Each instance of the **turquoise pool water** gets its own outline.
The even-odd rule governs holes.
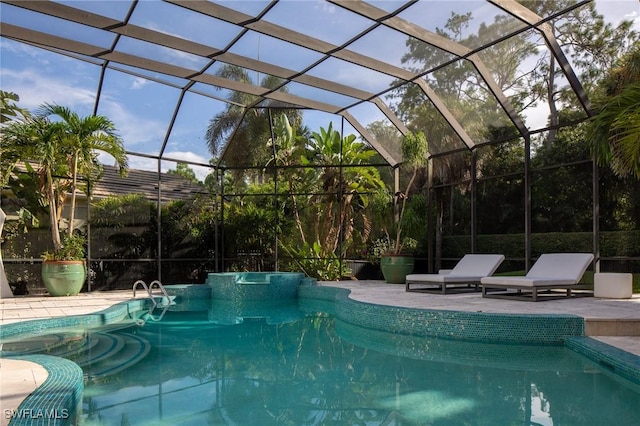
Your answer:
[[[43,352],[63,356],[81,365],[85,375],[81,420],[84,425],[478,425],[534,424],[539,425],[636,425],[640,410],[640,388],[565,347],[493,344],[409,336],[365,328],[332,316],[332,304],[295,300],[287,303],[237,304],[216,301],[187,311],[167,311],[158,322],[145,315],[146,322],[130,320],[86,330],[53,330],[45,335],[4,344],[3,351]]]

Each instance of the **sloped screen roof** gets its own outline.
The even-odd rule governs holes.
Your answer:
[[[67,86],[63,96],[42,101],[86,106],[93,99],[93,112],[109,116],[123,133],[128,152],[164,159],[206,164],[210,156],[204,136],[209,120],[232,102],[243,108],[273,106],[302,108],[305,122],[314,130],[339,117],[349,132],[358,133],[392,165],[402,161],[396,145],[398,137],[378,137],[370,131],[371,123],[380,121],[400,135],[413,128],[426,132],[432,155],[472,148],[489,140],[496,130],[527,139],[530,131],[546,126],[545,104],[522,102],[515,106],[513,96],[531,97],[521,79],[536,68],[536,58],[552,54],[563,70],[559,83],[569,87],[578,104],[589,114],[589,103],[570,64],[553,36],[552,22],[589,2],[562,2],[565,6],[547,16],[539,16],[519,2],[510,0],[470,1],[212,1],[190,0],[148,1],[1,1],[3,47],[4,91],[19,83],[43,95],[53,87]],[[517,40],[536,40],[536,50],[507,75],[496,65],[506,50]],[[400,93],[411,94],[414,107],[436,111],[430,124],[405,122],[411,116],[399,101]],[[220,71],[231,65],[245,72],[252,80],[239,80]],[[475,109],[461,107],[461,98],[474,99]],[[454,17],[470,17],[456,29]],[[38,99],[35,93],[17,93],[24,99]],[[449,82],[443,85],[441,76],[448,75]]]

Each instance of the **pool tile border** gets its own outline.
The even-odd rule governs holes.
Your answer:
[[[571,336],[566,339],[565,346],[595,362],[610,372],[634,383],[640,385],[640,357],[592,338],[581,336]]]
[[[336,303],[335,314],[340,319],[358,326],[414,336],[436,337],[460,340],[500,343],[531,344],[547,344],[558,345],[563,344],[566,336],[584,336],[585,322],[583,318],[576,315],[560,314],[503,314],[408,308],[373,304],[354,300],[348,297],[350,290],[344,289],[316,286],[299,287],[298,297],[331,301]]]
[[[10,426],[43,425],[59,426],[78,423],[81,412],[81,408],[84,386],[83,372],[80,366],[73,362],[63,358],[39,354],[20,356],[10,356],[6,358],[28,361],[39,364],[48,372],[48,376],[42,385],[24,399],[19,406],[10,421]]]
[[[597,340],[585,336],[585,319],[575,315],[549,314],[501,314],[406,308],[378,305],[353,300],[348,297],[350,291],[345,289],[315,286],[299,287],[299,297],[328,302],[335,302],[333,312],[339,320],[361,327],[404,335],[442,338],[460,341],[524,345],[547,345],[564,346],[603,366],[607,370],[636,385],[640,385],[640,357]]]
[[[7,324],[0,327],[0,339],[5,339],[12,336],[27,333],[34,333],[39,334],[44,331],[63,327],[86,326],[95,327],[112,323],[128,317],[133,317],[135,312],[149,307],[151,303],[149,299],[135,299],[127,301],[121,302],[101,311],[89,314],[31,320]]]

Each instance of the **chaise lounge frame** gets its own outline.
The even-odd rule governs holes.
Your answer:
[[[541,255],[526,276],[501,276],[485,277],[481,279],[482,297],[520,300],[538,302],[536,301],[558,299],[583,296],[593,296],[593,291],[586,285],[578,283],[595,257],[590,253],[550,253]],[[572,290],[584,290],[576,293]]]

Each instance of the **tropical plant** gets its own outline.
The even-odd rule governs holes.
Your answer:
[[[42,256],[44,260],[52,261],[67,260],[83,260],[86,255],[86,236],[82,233],[76,232],[70,235],[65,233],[61,239],[61,248],[56,251],[46,251]]]
[[[265,143],[270,137],[270,126],[269,117],[271,113],[265,107],[255,107],[262,99],[258,96],[238,91],[233,91],[228,98],[227,108],[213,117],[210,121],[205,136],[211,154],[232,167],[245,166],[253,166],[266,163],[270,154]],[[246,69],[232,65],[225,65],[218,70],[217,76],[236,81],[248,85],[260,84],[259,87],[286,92],[286,87],[280,87],[285,83],[281,78],[267,75],[258,82],[254,82],[250,74]],[[286,114],[294,126],[299,126],[302,120],[299,110],[294,109],[288,110],[279,108],[274,112],[275,116]],[[247,171],[240,168],[232,169],[234,185],[238,186],[242,184]],[[266,107],[276,101],[267,101],[262,105]],[[258,175],[253,175],[253,181],[258,180]]]
[[[307,229],[308,235],[307,241],[319,241],[325,251],[336,253],[341,241],[351,241],[354,236],[354,225],[359,217],[368,222],[366,216],[366,207],[369,203],[370,195],[384,188],[384,183],[377,168],[370,165],[371,160],[377,153],[366,144],[357,140],[355,135],[342,136],[330,123],[327,129],[321,128],[319,132],[314,132],[308,142],[307,152],[302,158],[302,164],[312,176],[316,186],[316,193],[309,198],[305,204],[309,207],[313,206],[316,219],[311,229]]]
[[[0,123],[4,123],[16,120],[29,114],[27,110],[18,107],[17,103],[19,100],[19,96],[12,92],[7,92],[0,89]]]
[[[332,251],[328,251],[322,247],[322,245],[317,241],[312,244],[306,243],[299,247],[284,247],[285,251],[293,258],[293,261],[307,276],[321,280],[327,281],[340,279],[343,276],[348,276],[352,271],[342,265],[339,257]]]
[[[20,146],[16,145],[13,140],[7,137],[4,131],[0,133],[0,165],[1,169],[0,178],[0,183],[2,186],[6,185],[16,164],[21,158],[21,151]],[[17,122],[25,120],[29,116],[29,112],[18,107],[16,103],[20,100],[17,94],[0,90],[0,123],[4,127],[13,122]]]
[[[39,110],[39,115],[48,118],[52,117],[59,119],[58,123],[62,125],[62,133],[59,137],[63,140],[63,145],[70,166],[71,182],[70,190],[71,198],[70,217],[67,231],[67,235],[72,236],[74,228],[74,220],[76,201],[76,191],[78,187],[78,176],[80,172],[88,180],[98,178],[103,166],[98,161],[98,152],[103,152],[112,156],[119,168],[121,175],[125,175],[128,167],[128,162],[122,139],[117,134],[113,122],[105,116],[95,115],[82,117],[65,106],[46,104]]]
[[[15,153],[22,153],[22,158],[26,160],[25,167],[28,174],[36,177],[38,182],[37,191],[46,205],[48,205],[51,225],[51,234],[54,245],[54,250],[60,250],[61,244],[58,223],[59,217],[58,212],[62,203],[61,194],[68,190],[68,180],[57,178],[65,175],[66,159],[59,135],[61,131],[61,126],[42,117],[28,116],[24,120],[12,122],[2,128],[3,140],[3,151],[10,150]],[[2,174],[9,175],[17,162],[13,164],[4,164],[11,169]],[[38,165],[34,168],[30,161]]]
[[[299,170],[291,166],[299,166],[305,154],[306,138],[302,135],[298,135],[296,127],[291,125],[290,121],[286,115],[279,115],[274,118],[273,129],[273,133],[274,137],[268,140],[267,145],[272,151],[273,155],[266,165],[267,167],[271,166],[280,167],[279,175],[286,181],[287,190],[290,195],[290,201],[292,205],[292,211],[297,229],[303,243],[305,243],[306,239],[299,208],[298,201],[298,197],[294,194],[299,191],[301,186],[305,186],[314,179],[308,179],[304,180],[305,175],[300,173]],[[303,134],[307,131],[303,129]]]
[[[406,237],[402,240],[401,247],[398,249],[395,244],[395,241],[388,234],[385,237],[375,240],[371,245],[370,249],[367,253],[367,259],[372,263],[378,263],[381,257],[390,254],[398,254],[411,252],[417,248],[418,242],[415,238],[410,237]]]
[[[413,236],[403,235],[409,231],[414,232],[424,221],[420,219],[427,213],[414,211],[409,201],[414,184],[421,168],[426,165],[428,150],[426,138],[422,132],[415,133],[409,132],[402,138],[401,145],[403,160],[401,167],[408,173],[408,180],[404,190],[391,195],[386,188],[377,192],[373,198],[372,209],[374,216],[383,226],[383,238],[375,241],[372,250],[376,258],[384,252],[388,254],[397,255],[407,251],[411,251],[416,248],[417,242]]]
[[[101,169],[97,156],[97,151],[103,151],[112,156],[120,166],[122,171],[126,170],[127,160],[122,141],[116,134],[113,123],[107,118],[102,116],[83,117],[63,106],[45,104],[34,114],[28,114],[21,119],[12,121],[1,128],[3,149],[19,155],[28,173],[37,178],[38,185],[37,191],[49,211],[50,225],[53,251],[46,256],[59,259],[70,254],[64,251],[60,230],[60,223],[67,194],[71,194],[71,205],[65,241],[75,242],[79,236],[74,236],[74,222],[76,191],[78,187],[78,176],[82,175],[87,180],[96,179]],[[12,168],[8,172],[3,169],[3,174],[10,173],[17,161],[13,164],[3,163],[3,167]]]
[[[176,170],[171,169],[167,171],[167,174],[181,176],[193,183],[197,184],[200,183],[194,171],[186,162],[178,161],[176,165]]]
[[[603,93],[597,103],[598,112],[590,124],[590,133],[593,137],[594,143],[594,154],[599,164],[608,164],[617,176],[634,176],[640,180],[640,44],[635,49],[622,59],[618,67],[613,68],[608,75],[601,83]]]

